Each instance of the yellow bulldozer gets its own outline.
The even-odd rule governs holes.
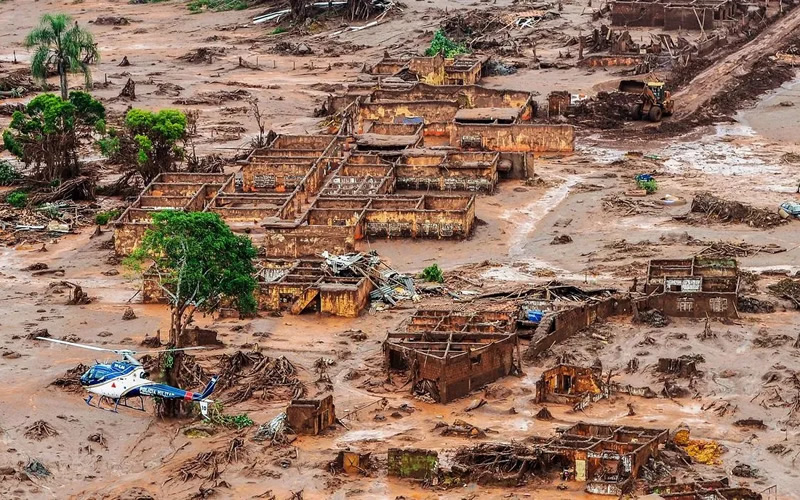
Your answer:
[[[663,117],[672,115],[674,108],[674,101],[671,97],[670,91],[666,90],[666,84],[658,81],[622,80],[619,85],[619,92],[637,93],[641,95],[641,102],[634,107],[633,116],[637,119],[648,119],[654,122],[659,122]]]

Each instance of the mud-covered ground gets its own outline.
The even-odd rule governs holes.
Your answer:
[[[800,449],[797,424],[790,407],[773,405],[775,389],[789,402],[796,398],[798,312],[765,291],[776,270],[793,275],[800,270],[800,234],[796,221],[770,229],[685,220],[693,195],[705,191],[774,211],[782,201],[797,200],[798,166],[785,160],[800,150],[794,108],[781,102],[797,102],[797,78],[739,114],[740,122],[704,127],[670,140],[628,138],[581,131],[575,155],[538,158],[535,169],[543,182],[530,187],[519,181],[503,181],[493,196],[478,196],[476,232],[466,241],[364,240],[362,250],[375,249],[399,271],[414,273],[432,263],[498,290],[556,279],[577,285],[628,288],[634,277],[643,278],[648,258],[692,255],[703,248],[696,241],[742,241],[759,245],[774,243],[787,250],[776,254],[762,253],[740,259],[740,268],[763,275],[747,293],[778,303],[775,314],[743,314],[739,321],[709,323],[716,338],[699,341],[704,322],[679,319],[660,329],[618,318],[575,336],[542,358],[525,362],[523,377],[508,377],[473,395],[488,404],[466,413],[473,396],[444,405],[429,404],[383,384],[381,341],[414,310],[410,304],[352,319],[289,315],[246,320],[198,318],[196,323],[216,329],[226,346],[196,354],[209,367],[218,355],[258,347],[269,357],[285,356],[297,367],[310,397],[327,392],[313,367],[319,357],[336,360],[329,370],[338,417],[345,423],[316,437],[299,437],[291,446],[275,447],[251,441],[253,430],[222,430],[208,438],[189,437],[183,432],[196,422],[161,421],[148,412],[103,413],[82,403],[82,395],[48,385],[67,370],[93,361],[92,353],[25,339],[27,335],[44,327],[55,339],[74,334],[84,343],[131,348],[170,324],[166,307],[138,304],[139,283],[111,256],[109,232],[93,238],[90,229],[48,243],[0,248],[0,467],[19,470],[35,458],[53,474],[30,481],[16,475],[0,475],[1,498],[191,498],[212,487],[219,498],[252,498],[270,491],[280,499],[302,490],[304,498],[587,498],[577,483],[543,482],[518,488],[488,488],[470,484],[448,490],[430,489],[385,476],[386,449],[394,446],[437,449],[445,458],[457,446],[476,444],[465,438],[440,436],[433,426],[459,418],[491,431],[486,439],[507,441],[552,435],[555,428],[582,421],[671,428],[686,422],[695,437],[718,440],[726,449],[721,464],[674,471],[682,477],[718,477],[743,462],[759,469],[758,478],[740,480],[759,491],[776,484],[780,498],[799,498],[800,484],[794,465]],[[356,80],[363,64],[379,59],[386,48],[394,53],[418,53],[447,11],[509,6],[510,2],[411,2],[376,28],[328,37],[343,21],[329,21],[319,32],[302,35],[315,54],[303,57],[272,52],[279,35],[248,23],[260,10],[189,15],[180,1],[144,5],[95,0],[72,2],[8,0],[0,3],[0,28],[0,62],[5,68],[14,51],[22,62],[28,57],[19,42],[43,12],[69,11],[84,25],[102,15],[126,16],[133,22],[121,27],[92,25],[103,59],[94,72],[94,81],[114,83],[94,91],[119,113],[129,105],[158,109],[203,92],[244,89],[268,108],[268,126],[278,132],[315,131],[319,121],[311,116],[333,83]],[[575,414],[568,406],[548,405],[556,420],[548,422],[532,418],[542,407],[532,402],[538,375],[566,352],[585,365],[599,359],[616,380],[661,390],[663,381],[653,368],[658,358],[700,353],[702,374],[688,397],[647,399],[616,396]],[[245,145],[256,129],[243,100],[210,105],[176,106],[201,110],[202,152],[222,152]],[[586,92],[611,86],[620,75],[574,69],[522,70],[513,75],[489,77],[486,85],[530,90],[544,95],[557,87]],[[179,468],[201,452],[224,450],[240,435],[245,443],[241,460],[220,464],[218,480],[182,479]],[[330,474],[327,465],[341,449],[371,452],[383,466],[366,478]],[[281,412],[288,401],[253,399],[226,408],[229,413],[246,413],[259,425]],[[93,300],[87,305],[70,305],[48,285],[63,280],[79,283]],[[645,198],[627,197],[637,173],[651,173],[659,180],[658,192]],[[581,4],[565,2],[563,16],[550,24],[572,33],[582,27]],[[225,52],[209,64],[189,64],[176,58],[202,46],[225,47]],[[25,437],[27,427],[43,419],[58,433],[39,441]],[[64,277],[36,276],[22,269],[39,261],[64,270]],[[112,101],[130,75],[137,83],[137,102]],[[766,430],[742,430],[732,422],[749,417],[764,419]],[[445,296],[423,301],[456,307],[486,307],[486,303],[455,303]],[[237,69],[239,56],[263,66],[261,71]],[[164,82],[182,86],[177,95],[155,94]],[[554,236],[569,234],[573,243],[551,246]],[[555,56],[558,46],[540,47],[539,57]],[[639,371],[625,374],[627,361],[639,358]],[[660,200],[668,195],[688,203],[665,205]],[[133,307],[137,319],[122,321],[127,306]],[[771,454],[767,447],[782,443],[785,451]],[[703,93],[714,86],[705,75]],[[133,65],[116,66],[125,55]],[[104,442],[88,439],[101,432]]]

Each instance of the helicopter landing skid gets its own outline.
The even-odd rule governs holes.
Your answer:
[[[123,407],[144,412],[145,410],[143,398],[140,396],[136,396],[138,399],[140,404],[137,406],[132,406],[128,404],[128,398],[119,398],[115,399],[104,396],[99,397],[96,403],[92,403],[93,395],[89,395],[85,401],[90,406],[98,409],[115,413],[118,413],[118,407]],[[109,407],[113,404],[113,408]],[[107,403],[104,407],[104,402]]]

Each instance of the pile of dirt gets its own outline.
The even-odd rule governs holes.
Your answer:
[[[177,58],[183,61],[194,64],[209,64],[213,63],[215,57],[218,57],[224,55],[226,51],[224,47],[202,47],[193,50]]]
[[[635,119],[634,112],[637,106],[641,101],[641,96],[633,93],[619,92],[599,92],[594,98],[585,100],[574,106],[566,116],[569,121],[588,127],[603,129],[619,128],[626,121]]]
[[[80,382],[80,376],[90,368],[84,364],[80,364],[65,372],[66,373],[49,384],[58,387],[69,392],[80,392],[83,390]]]
[[[704,192],[695,196],[691,206],[691,212],[705,214],[709,220],[724,222],[741,223],[758,228],[769,228],[774,227],[784,222],[778,214],[764,209],[753,207],[737,201],[731,201],[720,198],[708,192]]]
[[[242,89],[237,89],[239,90],[229,91],[224,90],[209,92],[201,92],[192,97],[175,100],[173,103],[181,105],[219,105],[225,102],[232,101],[246,100],[251,98],[251,93]]]

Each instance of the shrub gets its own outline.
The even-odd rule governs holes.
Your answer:
[[[22,191],[14,191],[6,196],[6,202],[11,205],[17,208],[22,208],[26,206],[28,200],[28,196],[26,192]]]
[[[422,271],[421,276],[425,281],[431,282],[442,283],[444,280],[444,276],[442,271],[436,263],[435,263],[428,267],[427,267]]]
[[[457,55],[470,53],[469,52],[465,45],[457,43],[447,38],[443,30],[438,30],[435,33],[430,46],[425,53],[426,56],[433,56],[441,52],[446,58],[451,58]]]
[[[20,178],[20,174],[19,173],[10,162],[4,161],[0,161],[0,185],[4,185],[4,186],[12,184],[16,180]]]
[[[95,223],[100,226],[108,224],[108,222],[112,220],[116,220],[121,214],[120,210],[116,209],[106,211],[98,212],[95,216]]]

